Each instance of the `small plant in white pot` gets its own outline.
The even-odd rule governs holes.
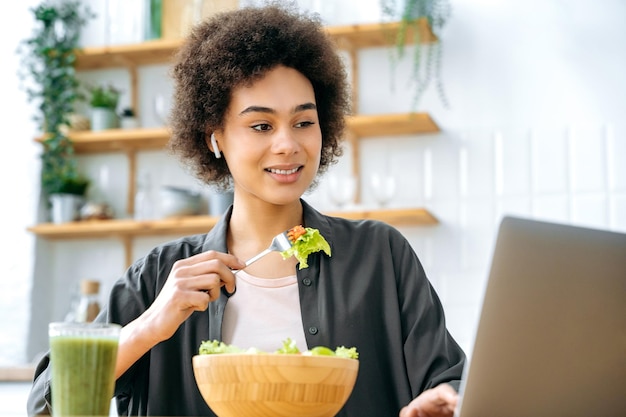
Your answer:
[[[119,127],[119,120],[116,111],[120,96],[120,90],[111,85],[104,84],[89,88],[89,103],[91,107],[91,130],[97,131]]]

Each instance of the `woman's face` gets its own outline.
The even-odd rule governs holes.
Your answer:
[[[314,91],[310,81],[295,69],[279,66],[254,83],[234,89],[225,118],[224,129],[214,133],[233,178],[237,199],[255,199],[278,205],[289,204],[300,198],[315,178],[319,167],[322,142]]]

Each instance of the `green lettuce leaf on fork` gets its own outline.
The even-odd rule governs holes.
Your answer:
[[[308,267],[307,259],[310,254],[320,251],[324,251],[329,256],[331,256],[331,250],[329,244],[319,232],[319,230],[307,227],[308,228],[301,228],[304,229],[304,233],[299,235],[292,243],[291,248],[281,252],[284,260],[294,255],[299,262],[299,269],[303,269]]]

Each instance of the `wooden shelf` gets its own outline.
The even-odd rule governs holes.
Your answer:
[[[387,47],[395,44],[396,34],[400,26],[401,22],[390,22],[388,23],[382,23],[360,24],[328,27],[327,31],[336,42],[339,48],[344,49],[355,49],[375,47]],[[412,44],[415,38],[415,31],[418,31],[420,43],[433,43],[438,41],[425,18],[421,18],[416,21],[416,25],[409,25],[406,36],[406,44]]]
[[[94,47],[87,47],[80,50],[77,56],[76,69],[80,71],[122,67],[134,67],[143,65],[162,64],[170,62],[183,40],[173,39],[160,39],[135,44]],[[400,26],[400,22],[391,22],[327,27],[327,31],[336,42],[340,49],[355,49],[371,47],[381,47],[393,45],[395,41],[395,34]],[[419,19],[417,25],[409,27],[407,34],[407,44],[413,43],[415,30],[419,30],[420,42],[425,43],[437,42],[437,39],[425,19]]]
[[[217,218],[209,216],[189,216],[157,220],[143,221],[136,221],[132,219],[123,219],[78,221],[61,224],[45,223],[27,229],[39,236],[50,239],[97,238],[129,236],[133,237],[140,236],[169,235],[182,235],[205,232],[211,229],[217,223]]]
[[[208,232],[216,223],[219,218],[210,216],[189,216],[149,221],[137,221],[130,219],[79,221],[60,224],[45,223],[30,227],[29,231],[41,237],[49,239],[100,238],[113,237],[131,237],[165,235],[185,235]],[[329,212],[328,215],[354,219],[371,219],[380,220],[395,226],[410,225],[433,225],[439,222],[428,210],[421,208],[408,208],[405,209],[363,210],[335,212]]]
[[[169,132],[167,128],[112,129],[103,131],[82,131],[70,133],[69,137],[73,141],[76,152],[81,154],[105,152],[126,151],[134,151],[150,149],[161,149],[165,147],[169,138]],[[406,113],[404,114],[370,115],[362,115],[352,116],[347,119],[348,130],[355,138],[395,135],[439,132],[439,128],[429,115],[425,113]],[[41,142],[44,137],[38,137],[37,141]]]
[[[124,242],[125,266],[130,266],[133,260],[132,240],[138,237],[171,235],[182,236],[207,232],[214,227],[219,218],[210,216],[188,216],[147,221],[137,221],[130,219],[96,220],[70,222],[62,224],[44,223],[29,227],[28,231],[40,237],[51,240],[118,238]],[[332,212],[326,214],[350,219],[368,219],[379,220],[395,226],[425,226],[438,224],[438,219],[427,210],[422,208],[405,208],[401,209],[363,210]]]
[[[428,133],[434,133],[441,130],[428,114],[424,113],[404,113],[402,114],[357,115],[349,117],[347,121],[347,126],[349,131],[358,138],[380,136]]]
[[[390,209],[356,210],[352,211],[330,212],[325,214],[332,216],[341,217],[354,220],[363,219],[379,220],[394,226],[424,226],[435,225],[439,223],[438,219],[426,209],[422,208],[399,208],[395,209]]]
[[[80,50],[77,55],[76,70],[79,71],[123,67],[159,64],[165,64],[171,61],[174,55],[181,44],[181,40],[175,40],[159,39],[135,44],[107,46],[97,47],[87,47]]]
[[[161,128],[116,129],[111,129],[100,131],[82,131],[70,132],[69,137],[73,142],[76,153],[93,153],[123,151],[133,151],[153,149],[162,149],[166,144],[170,135],[168,128]],[[44,137],[39,137],[34,140],[40,142],[44,141]]]

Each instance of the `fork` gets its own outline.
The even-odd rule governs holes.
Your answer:
[[[235,275],[239,272],[269,253],[275,251],[282,252],[292,247],[293,243],[289,237],[289,232],[293,230],[292,228],[286,231],[279,234],[274,237],[269,247],[246,261],[244,268],[238,270],[233,272]]]

